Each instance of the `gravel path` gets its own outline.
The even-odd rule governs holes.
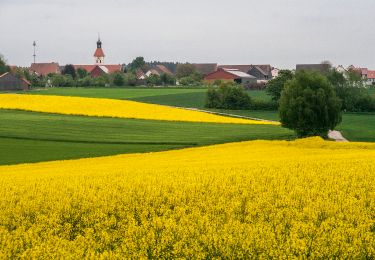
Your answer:
[[[342,132],[336,131],[332,131],[330,130],[328,134],[328,136],[330,139],[334,139],[337,142],[350,142],[346,139],[345,139],[341,133]]]

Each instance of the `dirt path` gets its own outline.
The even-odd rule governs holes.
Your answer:
[[[267,122],[278,123],[277,121],[268,120],[259,118],[244,116],[233,114],[218,112],[217,112],[206,110],[195,108],[180,107],[176,107],[176,108],[180,108],[190,110],[202,112],[219,115],[231,117],[238,118],[248,119],[252,120],[261,121]]]
[[[328,136],[330,139],[334,139],[337,142],[350,142],[342,136],[341,132],[337,131],[332,131],[330,130],[328,134]]]

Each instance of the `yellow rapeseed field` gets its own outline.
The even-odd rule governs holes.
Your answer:
[[[108,99],[75,97],[55,96],[33,95],[9,94],[0,94],[0,109],[17,109],[30,111],[62,114],[123,118],[129,118],[153,120],[181,121],[194,122],[225,123],[248,124],[270,124],[277,125],[279,123],[251,120],[237,118],[227,117],[201,112],[182,109],[159,105],[142,103],[133,101]]]
[[[136,154],[97,158],[0,167],[0,258],[48,258],[52,259],[111,258],[232,258],[354,258],[373,259],[375,255],[375,145],[356,143],[340,143],[326,142],[317,137],[293,142],[279,141],[256,141],[146,154]]]

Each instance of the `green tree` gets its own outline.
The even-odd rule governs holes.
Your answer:
[[[69,65],[65,65],[63,71],[62,69],[62,74],[65,75],[70,75],[74,80],[76,77],[76,72],[75,67],[71,64],[67,64]]]
[[[296,73],[294,79],[287,81],[281,95],[279,109],[282,126],[294,130],[299,137],[318,136],[327,137],[328,131],[335,128],[341,121],[341,100],[337,97],[333,87],[326,77],[316,72],[301,71]]]
[[[0,75],[1,75],[6,72],[9,72],[10,71],[10,67],[6,64],[6,61],[2,55],[0,55]]]
[[[147,77],[146,81],[148,85],[155,86],[159,85],[161,84],[161,80],[160,76],[155,74],[152,74],[148,77]]]
[[[267,94],[271,96],[273,101],[278,102],[281,96],[281,93],[284,88],[286,82],[289,80],[293,79],[294,76],[292,71],[288,70],[280,70],[279,73],[278,77],[275,78],[271,80],[267,83],[266,90]]]
[[[195,74],[200,74],[197,71],[195,66],[191,64],[179,64],[177,67],[176,77],[179,79],[183,79],[182,78],[191,76]]]
[[[125,82],[124,76],[122,72],[116,72],[118,73],[114,73],[113,76],[113,84],[116,86],[124,86]]]
[[[88,74],[87,70],[86,70],[82,68],[78,68],[76,71],[76,73],[79,79],[82,79],[88,76]]]
[[[129,72],[125,74],[124,79],[125,80],[124,85],[127,86],[135,86],[137,82],[137,79],[135,74],[131,72]]]
[[[335,70],[331,70],[327,75],[328,80],[334,87],[337,95],[342,101],[342,110],[352,112],[370,112],[374,110],[375,99],[371,97],[366,88],[363,79],[357,73],[353,71],[343,74]]]
[[[139,69],[144,70],[146,65],[146,63],[143,57],[136,57],[129,65],[129,67],[128,65],[130,71],[133,72],[137,71]]]
[[[161,83],[164,85],[175,85],[176,83],[176,78],[171,75],[164,73],[163,72],[160,76]]]
[[[244,109],[249,109],[251,105],[251,99],[242,86],[229,82],[223,83],[218,87],[210,87],[207,92],[206,98],[206,102],[205,106],[208,108],[229,109],[237,110]]]

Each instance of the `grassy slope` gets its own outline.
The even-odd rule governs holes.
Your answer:
[[[344,137],[351,141],[370,142],[375,142],[375,113],[348,113],[343,115],[343,120],[342,124],[338,126],[338,130],[342,131]]]
[[[157,151],[194,146],[259,139],[294,139],[293,133],[278,126],[191,123],[122,119],[102,118],[58,115],[8,110],[0,110],[0,164],[11,164],[52,160],[91,157],[124,153]]]

